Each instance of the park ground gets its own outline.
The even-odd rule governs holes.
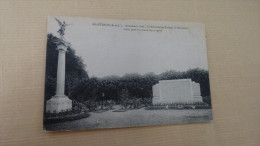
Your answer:
[[[125,127],[142,126],[161,125],[176,124],[196,122],[207,122],[212,120],[212,109],[195,109],[189,110],[185,109],[179,110],[147,110],[144,108],[138,109],[128,110],[124,112],[113,112],[121,108],[118,105],[113,107],[115,109],[102,112],[90,112],[90,116],[86,118],[78,120],[58,123],[49,124],[45,125],[45,129],[52,131],[67,130],[82,130],[86,129],[109,128],[118,128]]]

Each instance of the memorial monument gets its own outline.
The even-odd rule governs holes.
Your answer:
[[[71,100],[64,94],[65,86],[65,67],[66,63],[65,58],[66,60],[66,54],[67,48],[69,45],[70,44],[65,41],[64,42],[65,27],[69,25],[64,22],[62,24],[62,22],[55,18],[56,20],[59,24],[60,28],[57,32],[60,34],[60,38],[55,42],[57,45],[57,49],[59,52],[58,56],[57,75],[56,94],[57,95],[50,97],[52,98],[47,101],[46,102],[46,112],[49,113],[57,113],[68,110],[72,109],[72,100]]]
[[[152,88],[153,92],[153,104],[163,104],[182,103],[194,103],[203,102],[202,100],[200,88],[200,84],[192,81],[191,79],[177,79],[175,80],[163,80],[159,81],[159,83],[154,85]]]

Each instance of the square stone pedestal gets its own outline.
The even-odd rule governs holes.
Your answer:
[[[49,113],[58,113],[64,111],[73,109],[72,108],[72,100],[70,100],[67,96],[63,95],[65,96],[54,96],[46,102],[46,112]]]

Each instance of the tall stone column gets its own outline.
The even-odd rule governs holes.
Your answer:
[[[57,49],[59,52],[58,57],[57,74],[57,78],[56,91],[56,95],[57,97],[62,96],[64,96],[65,80],[65,60],[66,54],[65,54],[67,50],[66,49],[64,45],[59,45]]]
[[[56,94],[56,95],[46,102],[46,112],[49,113],[57,113],[68,110],[72,109],[72,101],[64,94],[65,86],[65,70],[66,56],[67,46],[64,44],[62,43],[57,46],[57,50],[59,51],[58,57],[57,74]]]

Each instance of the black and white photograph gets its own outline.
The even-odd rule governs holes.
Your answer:
[[[45,95],[44,100],[44,130],[51,131],[84,130],[89,129],[112,128],[134,127],[139,126],[151,126],[205,122],[210,122],[213,118],[212,111],[208,65],[205,32],[205,28],[204,24],[196,22],[177,22],[157,21],[122,19],[123,20],[76,17],[70,17],[50,16],[48,19],[48,25],[46,53]]]

